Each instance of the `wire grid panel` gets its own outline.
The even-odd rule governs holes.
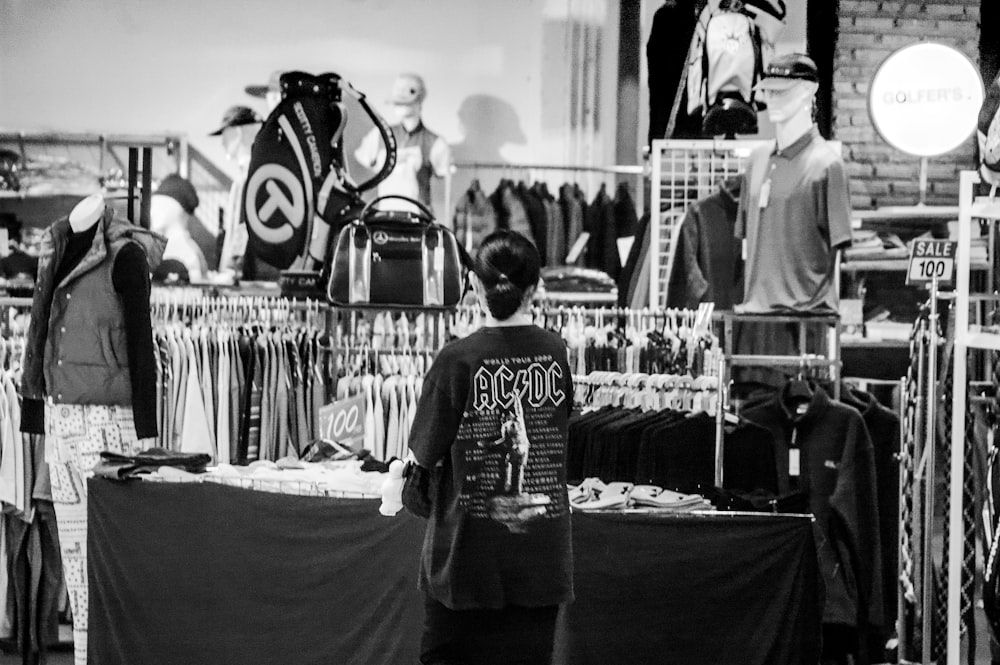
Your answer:
[[[742,174],[751,150],[768,142],[759,140],[655,140],[652,145],[651,161],[652,169],[650,220],[651,238],[656,239],[651,243],[650,286],[650,308],[666,308],[668,285],[676,250],[678,232],[685,212],[692,203],[714,193],[722,180]],[[666,212],[674,213],[666,217],[666,222],[661,224],[661,215]]]

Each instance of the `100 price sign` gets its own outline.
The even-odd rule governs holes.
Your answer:
[[[953,278],[957,242],[942,240],[915,240],[911,253],[907,277],[907,284],[920,284],[929,283],[935,280],[941,285],[950,283]]]

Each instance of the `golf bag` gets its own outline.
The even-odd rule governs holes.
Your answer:
[[[289,292],[312,295],[321,291],[321,276],[327,269],[331,242],[339,230],[365,208],[361,193],[376,186],[387,177],[395,165],[395,141],[385,121],[347,81],[332,73],[317,75],[294,71],[283,74],[280,79],[282,100],[265,121],[254,141],[241,210],[248,231],[250,248],[259,259],[282,270],[282,287]],[[347,119],[343,93],[354,96],[378,129],[386,148],[386,159],[379,172],[360,185],[353,183],[345,166],[342,138]]]

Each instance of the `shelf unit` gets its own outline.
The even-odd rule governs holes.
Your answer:
[[[910,320],[911,310],[927,297],[921,287],[904,286],[905,274],[909,266],[909,256],[896,258],[860,258],[842,261],[840,268],[843,289],[841,293],[842,298],[853,297],[855,287],[864,283],[867,293],[865,300],[867,315],[869,307],[885,306],[893,313],[892,320],[905,322]],[[935,206],[918,205],[886,207],[875,210],[855,211],[852,215],[852,227],[891,232],[908,241],[921,234],[931,232],[937,237],[941,236],[947,224],[959,218],[959,206]],[[890,372],[906,358],[898,351],[908,347],[908,341],[881,340],[877,338],[872,340],[856,339],[844,344],[845,348],[862,349],[882,349],[893,352],[888,356],[881,356],[875,360],[884,364],[885,372]],[[969,268],[975,276],[973,281],[988,283],[992,282],[992,265],[989,259],[983,260],[970,261]],[[993,247],[993,232],[986,239],[989,247]]]
[[[968,403],[968,352],[974,350],[1000,351],[1000,333],[985,332],[970,327],[969,316],[970,303],[981,300],[970,295],[970,273],[973,267],[970,258],[973,225],[975,220],[986,220],[992,227],[1000,218],[1000,200],[974,197],[974,189],[981,181],[976,171],[964,171],[960,173],[958,243],[956,260],[955,299],[955,329],[951,443],[950,512],[948,516],[950,537],[947,595],[947,665],[959,665],[961,659],[960,642],[960,594],[963,539],[957,535],[962,533],[962,499],[964,467],[965,416]]]

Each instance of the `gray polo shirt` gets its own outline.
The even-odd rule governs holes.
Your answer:
[[[745,312],[788,312],[829,313],[838,311],[839,295],[834,288],[835,250],[851,241],[851,212],[847,178],[842,160],[813,127],[782,152],[773,144],[759,147],[751,154],[744,177],[734,235],[747,241],[744,303],[736,309]]]

